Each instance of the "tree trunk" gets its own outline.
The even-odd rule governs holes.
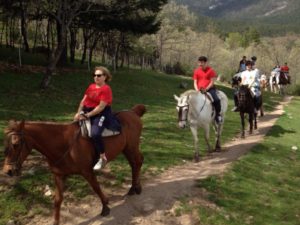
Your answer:
[[[2,29],[0,33],[0,44],[2,47],[2,42],[4,34],[5,23],[3,21],[2,25]]]
[[[36,48],[37,36],[38,29],[39,25],[38,20],[36,20],[35,33],[34,39],[34,43],[32,48],[35,49]]]
[[[50,18],[48,18],[47,23],[47,36],[46,40],[48,52],[47,55],[47,59],[49,60],[51,56],[51,47],[50,43],[51,33],[51,22]]]
[[[83,34],[84,42],[83,51],[82,55],[81,64],[84,64],[86,57],[87,46],[89,38],[89,36],[86,29],[85,31],[84,29]]]
[[[8,23],[10,22],[6,21],[5,25],[6,23],[6,28],[5,31],[6,31],[5,34],[6,46],[8,49],[9,45],[9,27]]]
[[[48,88],[53,73],[64,49],[65,49],[66,42],[66,34],[67,32],[65,27],[64,26],[60,26],[60,31],[58,37],[58,44],[55,50],[54,54],[51,55],[50,60],[46,69],[46,72],[44,76],[40,85],[41,90],[42,89],[44,89]]]
[[[67,32],[66,28],[63,28],[57,21],[57,35],[58,43],[62,42],[64,43],[63,48],[60,54],[60,56],[57,63],[58,66],[62,66],[66,65],[67,61]],[[64,40],[60,40],[60,38],[64,38]],[[61,29],[65,29],[64,31]],[[63,33],[66,32],[65,34]]]
[[[71,28],[70,31],[70,62],[73,63],[75,62],[75,55],[76,45],[76,41],[77,29],[75,28]]]
[[[96,34],[92,45],[90,48],[89,55],[89,60],[88,58],[89,62],[89,65],[91,65],[92,61],[93,52],[97,45],[99,38],[99,34]]]
[[[29,46],[27,38],[27,34],[26,25],[27,27],[26,18],[26,11],[23,6],[23,0],[20,0],[21,16],[21,31],[23,39],[23,44],[25,51],[25,52],[29,52]]]

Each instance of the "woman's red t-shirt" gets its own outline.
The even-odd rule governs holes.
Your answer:
[[[86,97],[83,103],[83,104],[85,107],[94,108],[99,105],[100,101],[103,101],[109,105],[109,107],[112,103],[112,91],[109,85],[105,84],[103,86],[99,87],[95,86],[97,85],[93,83],[94,84],[89,85],[89,86],[85,92]]]

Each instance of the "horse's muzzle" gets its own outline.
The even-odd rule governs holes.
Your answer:
[[[180,121],[178,124],[179,128],[183,129],[187,126],[185,121]]]
[[[4,165],[3,169],[3,173],[11,177],[14,176],[18,176],[22,173],[21,172],[20,168],[18,168],[15,166],[8,165]]]

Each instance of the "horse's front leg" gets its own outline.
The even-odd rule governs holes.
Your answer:
[[[248,120],[250,129],[249,130],[249,134],[252,134],[253,132],[253,121],[254,113],[249,113],[249,119]]]
[[[191,131],[194,139],[194,158],[195,162],[199,162],[200,158],[199,149],[198,143],[199,143],[198,135],[197,126],[190,126]]]
[[[56,187],[54,203],[54,225],[59,225],[60,216],[60,212],[61,204],[63,200],[63,193],[64,189],[65,177],[63,176],[58,175],[54,175],[54,178]]]
[[[257,112],[255,112],[254,115],[254,128],[256,131],[257,127]]]
[[[91,186],[95,192],[99,197],[101,199],[102,205],[102,209],[101,216],[105,216],[109,215],[110,211],[110,208],[106,205],[108,205],[108,200],[106,196],[103,193],[100,187],[95,175],[92,170],[83,174],[84,177],[88,182]]]
[[[245,114],[242,112],[240,112],[241,123],[242,127],[241,134],[241,138],[245,138]]]

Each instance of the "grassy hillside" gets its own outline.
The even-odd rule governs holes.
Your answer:
[[[296,97],[290,105],[285,108],[285,114],[278,120],[276,124],[268,134],[263,143],[259,144],[248,154],[234,164],[231,169],[222,177],[212,177],[198,182],[199,187],[204,188],[208,191],[207,200],[213,207],[199,206],[198,210],[201,224],[206,225],[211,224],[234,225],[246,224],[261,225],[298,225],[300,220],[300,211],[299,207],[300,197],[300,191],[299,187],[300,179],[300,156],[299,123],[300,117],[299,113],[300,103],[300,98]]]
[[[145,158],[144,164],[142,168],[144,174],[155,174],[173,165],[180,163],[184,160],[193,160],[193,145],[192,136],[189,130],[178,130],[177,125],[177,116],[173,94],[179,94],[184,91],[178,88],[180,82],[185,81],[192,87],[192,79],[147,71],[133,70],[124,70],[113,74],[113,79],[111,83],[114,95],[113,107],[115,111],[129,108],[138,103],[146,104],[147,112],[143,117],[144,127],[141,148]],[[23,73],[19,74],[7,72],[0,74],[0,144],[3,139],[3,130],[9,119],[41,120],[54,121],[71,121],[85,89],[92,79],[89,73],[83,72],[73,72],[55,75],[48,90],[42,92],[38,88],[42,74]],[[48,185],[53,188],[52,177],[45,166],[36,166],[34,175],[25,173],[13,187],[0,186],[0,224],[5,224],[9,219],[22,220],[27,219],[29,208],[35,208],[29,214],[42,213],[49,214],[52,207],[52,199],[43,195],[43,188]],[[117,160],[109,165],[113,181],[109,182],[101,178],[108,187],[117,186],[122,183],[128,183],[130,179],[130,172],[129,165],[121,155]],[[65,201],[76,201],[76,197],[83,197],[89,194],[93,194],[88,185],[80,178],[75,176],[68,180],[67,191],[71,196]],[[229,140],[239,132],[240,124],[238,114],[227,112],[222,142]],[[266,94],[266,109],[271,110],[281,97]],[[232,91],[229,87],[219,86],[231,98],[229,110],[232,106]],[[205,154],[204,141],[200,141],[201,153]],[[3,151],[0,151],[0,167],[3,162]],[[34,156],[38,157],[39,153],[33,152]],[[213,134],[210,141],[214,140]],[[199,136],[203,137],[202,131]]]

